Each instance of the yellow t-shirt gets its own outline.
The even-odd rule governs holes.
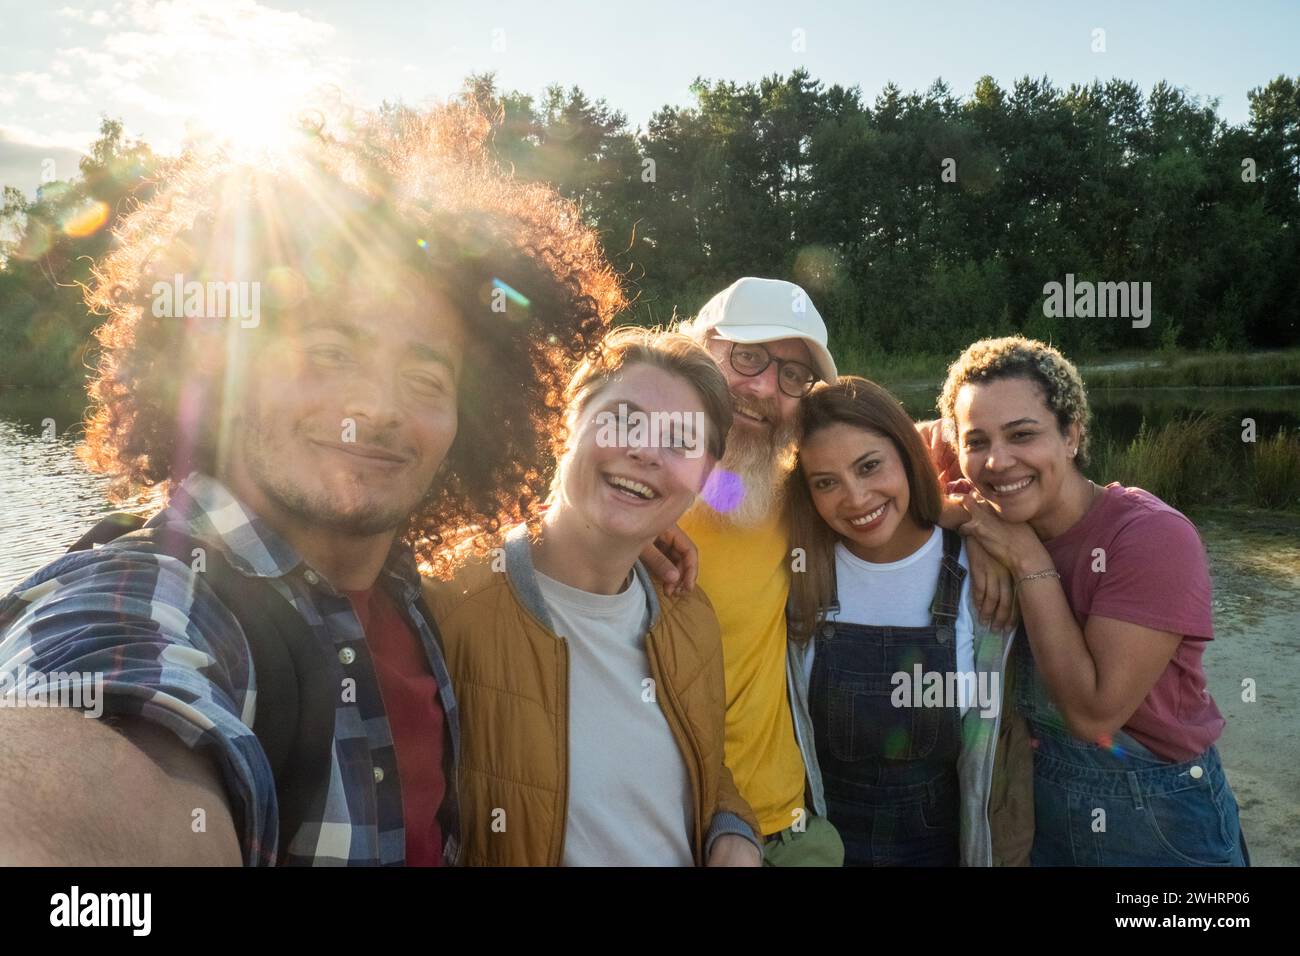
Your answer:
[[[779,514],[770,521],[749,530],[719,524],[703,502],[697,502],[678,523],[698,547],[700,562],[698,584],[710,598],[721,625],[726,684],[725,759],[741,795],[749,802],[765,836],[786,829],[796,821],[795,810],[804,806],[804,766],[795,736],[788,696],[785,665],[787,633],[784,613],[789,589],[788,541],[784,524]]]

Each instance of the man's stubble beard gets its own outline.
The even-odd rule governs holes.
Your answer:
[[[327,492],[310,493],[290,479],[278,465],[283,452],[276,453],[271,429],[264,427],[264,420],[257,409],[250,409],[236,425],[244,434],[243,451],[249,476],[260,492],[284,513],[305,524],[317,526],[349,537],[366,537],[396,531],[403,527],[420,502],[415,502],[410,509],[373,502],[362,508],[343,508],[332,502]]]

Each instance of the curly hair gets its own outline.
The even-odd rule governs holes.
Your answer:
[[[1051,345],[1017,335],[979,340],[969,346],[950,367],[937,405],[947,434],[955,437],[955,403],[960,390],[966,383],[987,382],[1005,378],[1025,378],[1038,385],[1062,432],[1077,423],[1080,428],[1079,446],[1074,461],[1080,471],[1088,466],[1091,414],[1083,381],[1076,367]]]
[[[610,320],[626,305],[620,283],[575,205],[544,185],[518,183],[502,171],[487,150],[493,123],[471,106],[452,104],[426,110],[354,114],[337,134],[322,123],[303,131],[293,150],[272,164],[250,165],[221,154],[186,153],[168,172],[153,197],[120,222],[115,250],[95,267],[85,301],[106,320],[96,333],[100,349],[80,456],[94,470],[111,476],[115,500],[172,485],[194,469],[215,472],[229,443],[222,421],[246,369],[252,335],[231,322],[214,344],[210,318],[157,316],[150,290],[178,275],[220,281],[258,276],[265,289],[258,335],[272,334],[289,316],[334,308],[355,271],[406,278],[449,299],[467,325],[468,341],[458,399],[459,428],[438,477],[400,533],[427,572],[445,576],[469,553],[484,550],[498,530],[529,518],[544,498],[561,434],[564,389],[573,365],[595,352]]]

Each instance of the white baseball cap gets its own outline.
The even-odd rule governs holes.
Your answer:
[[[825,381],[834,382],[837,377],[836,366],[827,348],[827,331],[823,320],[805,291],[799,286],[788,281],[744,276],[713,297],[701,309],[691,325],[698,333],[712,329],[719,338],[729,341],[751,344],[794,338],[803,340],[809,349],[816,373]]]

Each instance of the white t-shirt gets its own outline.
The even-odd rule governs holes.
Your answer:
[[[567,639],[569,656],[569,784],[563,862],[564,866],[692,866],[693,797],[686,766],[655,694],[645,642],[650,617],[645,591],[635,573],[629,586],[617,595],[597,595],[565,585],[538,572],[537,579],[557,634]]]
[[[853,555],[842,542],[836,542],[835,553],[839,614],[827,615],[830,621],[880,626],[924,627],[932,623],[931,606],[936,592],[943,553],[943,530],[936,525],[929,540],[913,554],[894,562],[872,563]],[[970,607],[970,572],[964,541],[957,559],[967,573],[963,580],[956,623],[956,663],[959,673],[974,673],[974,630]],[[805,654],[805,664],[810,677],[813,653]],[[960,700],[962,715],[976,701]]]

